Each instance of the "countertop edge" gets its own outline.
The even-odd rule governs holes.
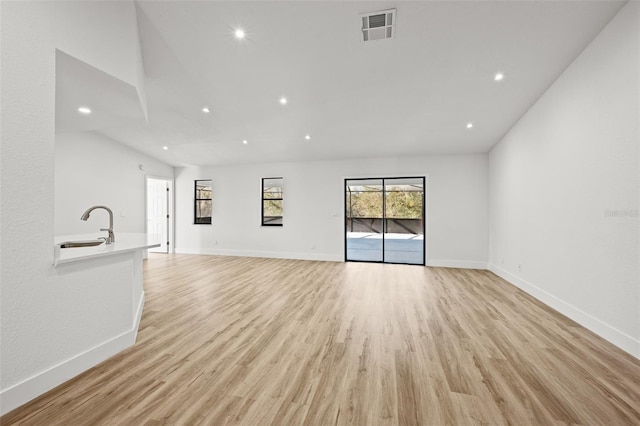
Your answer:
[[[116,241],[108,246],[102,245],[93,247],[73,248],[60,249],[59,244],[64,241],[74,241],[92,239],[96,238],[92,235],[79,235],[59,236],[55,237],[53,266],[57,266],[126,253],[152,248],[161,247],[160,238],[154,234],[132,233],[124,233],[120,235],[116,234]],[[64,254],[61,258],[61,250],[64,250]]]

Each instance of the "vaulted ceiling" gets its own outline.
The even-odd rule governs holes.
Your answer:
[[[181,2],[143,1],[137,3],[138,27],[144,64],[149,122],[137,118],[95,127],[98,132],[173,165],[206,165],[305,160],[487,152],[503,136],[577,56],[625,3],[614,1],[400,1],[392,2],[336,1]],[[396,8],[395,38],[363,43],[360,14]],[[233,32],[240,27],[247,33],[245,39],[237,39]],[[493,80],[497,72],[505,73],[502,81]],[[280,97],[287,97],[287,105],[280,104]]]

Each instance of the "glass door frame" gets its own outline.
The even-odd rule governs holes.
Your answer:
[[[344,199],[343,213],[344,215],[344,229],[343,233],[344,239],[344,262],[350,262],[379,263],[413,265],[420,266],[426,266],[426,238],[427,240],[426,227],[427,220],[426,215],[426,176],[389,176],[385,177],[353,178],[345,178],[343,183]],[[422,181],[422,203],[421,207],[422,223],[422,263],[417,263],[389,262],[385,260],[385,235],[387,226],[386,209],[386,180],[398,180],[401,179],[414,179]],[[347,183],[350,181],[382,181],[382,230],[381,234],[382,238],[382,261],[372,260],[360,260],[348,259],[348,240],[347,236],[348,230],[348,196]]]

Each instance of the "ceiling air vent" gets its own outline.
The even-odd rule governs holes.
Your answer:
[[[395,31],[395,16],[396,10],[393,9],[383,11],[365,14],[361,15],[362,21],[362,33],[364,42],[385,39],[394,37]]]

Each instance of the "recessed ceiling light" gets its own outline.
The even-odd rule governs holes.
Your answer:
[[[286,103],[288,102],[287,99],[285,97],[281,97],[279,101],[282,105],[288,104]]]
[[[466,127],[469,129],[473,127],[473,123],[469,122],[470,123],[467,123]]]
[[[504,79],[504,74],[502,73],[497,73],[496,75],[495,73],[494,80],[496,81],[500,81]]]
[[[92,113],[90,112],[92,112],[90,108],[86,107],[79,107],[78,110],[79,113],[87,115]]]
[[[242,143],[246,145],[247,143],[248,145],[248,141],[247,140],[243,140]]]
[[[164,151],[165,150],[168,150],[169,149],[168,146],[163,146]]]
[[[245,33],[243,29],[239,28],[235,30],[234,34],[237,39],[244,39],[245,37]]]
[[[305,135],[305,139],[308,140],[312,139],[311,138],[310,135],[306,134],[308,135]]]
[[[209,113],[210,111],[211,110],[207,107],[203,107],[202,110],[204,113]]]

